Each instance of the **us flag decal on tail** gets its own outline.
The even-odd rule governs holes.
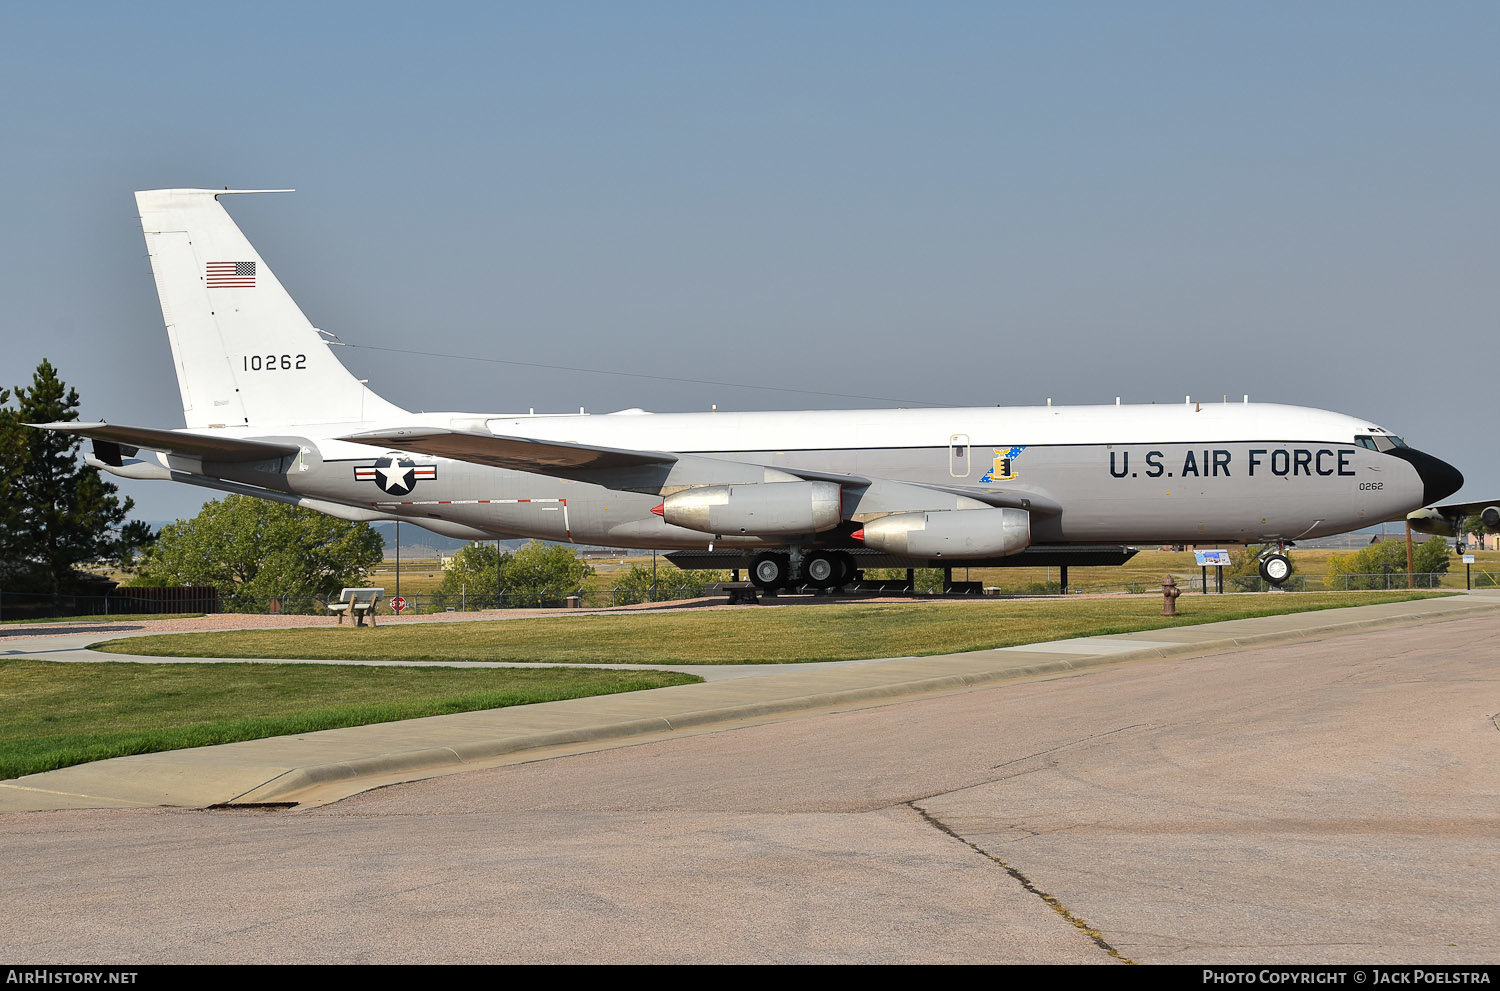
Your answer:
[[[246,262],[206,262],[206,283],[208,288],[255,288],[256,264],[253,260]]]

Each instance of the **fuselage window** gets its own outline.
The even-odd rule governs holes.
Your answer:
[[[1359,435],[1354,438],[1357,445],[1371,450],[1378,450],[1374,438],[1367,435]]]

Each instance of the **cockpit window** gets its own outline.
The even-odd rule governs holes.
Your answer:
[[[1404,448],[1408,446],[1401,438],[1389,435],[1372,436],[1368,435],[1356,435],[1355,440],[1356,445],[1372,450],[1383,452],[1399,448]]]

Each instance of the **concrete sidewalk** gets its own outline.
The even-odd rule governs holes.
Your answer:
[[[377,786],[470,769],[601,749],[785,718],[790,714],[864,707],[907,698],[956,693],[1007,680],[1066,674],[1137,659],[1201,655],[1253,645],[1304,640],[1373,629],[1500,613],[1500,593],[1485,593],[1258,618],[1114,636],[1091,637],[960,654],[755,668],[753,676],[648,691],[456,714],[106,760],[0,782],[0,812],[119,807],[246,805],[273,803],[325,804]]]
[[[88,645],[102,641],[159,635],[157,630],[146,628],[110,631],[105,635],[95,632],[31,636],[23,640],[0,642],[0,658],[75,663],[187,664],[280,664],[392,667],[515,668],[543,668],[558,666],[550,662],[477,661],[400,661],[367,659],[173,657],[123,654],[92,650]],[[708,681],[765,676],[787,668],[779,664],[687,665],[651,665],[651,669],[693,674]],[[881,659],[810,662],[795,665],[796,670],[816,670],[828,667],[875,662]],[[568,663],[567,667],[632,671],[642,670],[643,664]]]

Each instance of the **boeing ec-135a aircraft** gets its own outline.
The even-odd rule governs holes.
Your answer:
[[[746,567],[760,587],[842,585],[861,568],[1123,563],[1139,544],[1287,543],[1399,519],[1458,490],[1461,473],[1368,420],[1311,408],[1245,403],[652,414],[632,409],[606,415],[408,412],[376,394],[347,372],[219,202],[244,190],[168,189],[138,192],[136,198],[180,387],[185,430],[68,421],[41,426],[93,439],[92,466],[126,478],[171,480],[304,506],[351,521],[403,520],[452,537],[480,540],[521,537],[667,551],[683,567]],[[1284,577],[1284,557],[1269,555],[1262,566],[1270,578]]]

